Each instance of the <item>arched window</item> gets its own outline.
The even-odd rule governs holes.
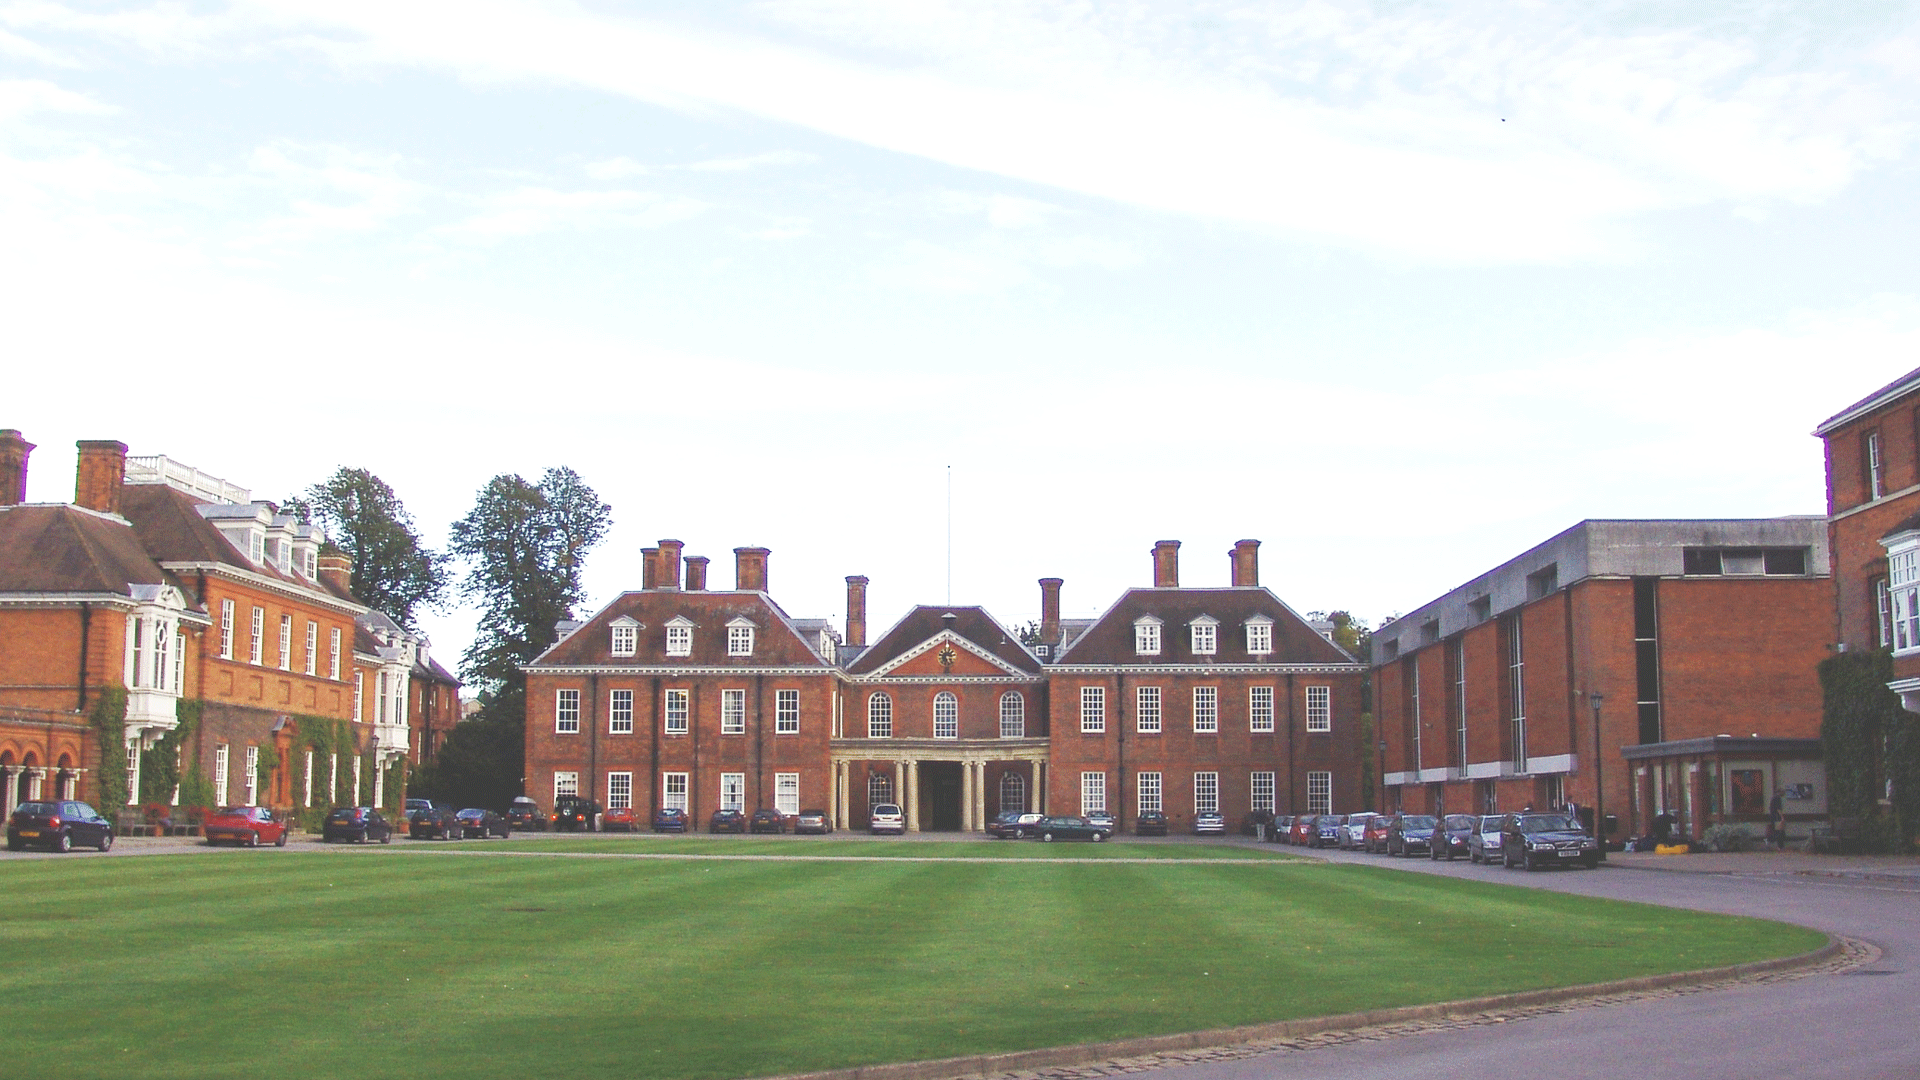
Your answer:
[[[869,807],[879,804],[892,802],[892,788],[890,775],[882,773],[874,773],[869,775],[868,794],[868,803]]]
[[[1025,738],[1025,704],[1023,695],[1016,691],[1008,691],[1000,698],[1000,738]]]
[[[936,694],[933,702],[934,720],[933,733],[935,738],[958,738],[958,709],[956,696],[952,692],[943,691]]]
[[[869,738],[891,738],[893,734],[893,721],[892,702],[890,696],[884,692],[876,692],[869,697],[868,712]]]
[[[1025,797],[1026,785],[1025,778],[1019,773],[1009,771],[1001,775],[999,807],[1001,812],[1026,812]]]

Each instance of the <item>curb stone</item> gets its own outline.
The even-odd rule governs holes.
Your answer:
[[[1372,1041],[1453,1028],[1501,1023],[1582,1006],[1609,1005],[1672,993],[1688,993],[1722,986],[1854,969],[1876,962],[1881,950],[1865,941],[1831,936],[1821,948],[1796,956],[1709,969],[1444,1002],[1244,1026],[1030,1050],[779,1075],[762,1080],[959,1080],[984,1076],[1001,1080],[1075,1080],[1217,1060],[1230,1060],[1360,1041]]]

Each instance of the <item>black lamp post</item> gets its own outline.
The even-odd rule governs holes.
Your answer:
[[[1595,802],[1595,835],[1598,842],[1600,859],[1605,861],[1607,852],[1607,839],[1605,835],[1604,787],[1601,729],[1601,709],[1604,695],[1597,690],[1590,693],[1590,702],[1593,713],[1593,754],[1596,785]]]

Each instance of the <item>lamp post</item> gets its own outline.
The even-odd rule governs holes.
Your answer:
[[[1589,698],[1593,714],[1593,757],[1596,786],[1595,799],[1595,834],[1599,848],[1599,859],[1605,861],[1607,853],[1607,840],[1605,834],[1603,763],[1601,747],[1601,709],[1604,695],[1598,690],[1591,692]]]

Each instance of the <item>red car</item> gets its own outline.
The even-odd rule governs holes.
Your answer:
[[[1314,815],[1299,815],[1294,818],[1285,842],[1295,845],[1308,845],[1314,836],[1313,823],[1315,819]]]
[[[630,806],[610,809],[605,812],[602,818],[602,830],[610,832],[636,832],[636,819],[634,809]]]
[[[208,846],[224,842],[249,847],[267,843],[282,847],[287,845],[289,827],[285,820],[277,819],[270,809],[258,806],[225,807],[207,816],[203,824],[202,833]]]
[[[1389,831],[1399,815],[1395,814],[1382,814],[1367,820],[1362,839],[1362,849],[1368,853],[1386,854]]]

